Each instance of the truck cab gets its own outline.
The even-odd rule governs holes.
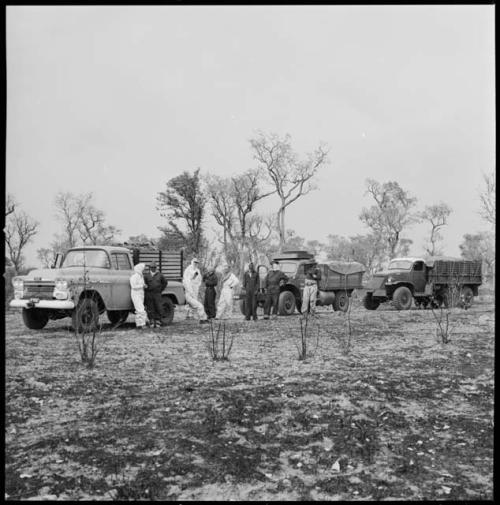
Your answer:
[[[115,324],[125,319],[134,309],[130,293],[130,278],[133,273],[133,256],[130,248],[118,246],[83,246],[70,249],[62,256],[57,256],[56,262],[51,269],[36,269],[23,276],[13,278],[14,298],[10,303],[11,307],[22,309],[23,322],[29,329],[42,329],[50,319],[58,319],[71,316],[74,328],[84,331],[89,331],[97,326],[99,315],[106,312],[111,323]],[[169,280],[168,285],[162,296],[167,317],[167,323],[172,321],[174,312],[174,303],[185,303],[184,293],[181,282]]]

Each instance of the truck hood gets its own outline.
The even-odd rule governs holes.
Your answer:
[[[27,274],[19,277],[24,280],[33,280],[35,279],[43,281],[51,281],[56,279],[65,278],[69,279],[74,278],[78,278],[83,276],[83,272],[81,267],[68,267],[70,268],[56,269],[36,269],[31,271]]]

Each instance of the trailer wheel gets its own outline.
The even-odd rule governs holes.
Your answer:
[[[393,299],[394,305],[398,310],[409,310],[411,306],[412,302],[412,294],[409,288],[405,286],[399,286],[395,291],[393,295]]]
[[[30,309],[23,308],[22,313],[23,322],[27,328],[36,330],[44,328],[48,322],[49,318],[48,311],[34,308]]]
[[[374,299],[371,293],[368,293],[364,296],[363,301],[363,306],[368,310],[375,310],[379,307],[380,303],[378,300]]]
[[[161,320],[162,324],[167,324],[165,325],[171,324],[174,318],[175,306],[173,302],[169,296],[165,295],[163,296],[162,297],[162,307],[164,316]]]
[[[346,291],[337,291],[336,293],[335,291],[335,296],[333,304],[333,308],[336,312],[337,311],[347,312],[349,305],[349,297]]]
[[[284,291],[279,295],[278,308],[278,313],[281,315],[291,315],[294,313],[296,305],[296,301],[295,297],[293,293],[289,291]]]

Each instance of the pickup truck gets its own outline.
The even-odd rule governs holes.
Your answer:
[[[389,263],[387,270],[376,273],[367,286],[367,290],[363,302],[366,309],[375,311],[382,302],[391,302],[399,310],[406,310],[410,309],[414,300],[416,306],[421,308],[459,305],[467,307],[472,303],[473,297],[478,295],[478,287],[482,284],[481,267],[481,261],[476,261],[440,256],[425,258],[427,259],[412,257],[393,258]]]
[[[134,311],[130,293],[130,278],[133,273],[133,265],[139,262],[149,263],[154,260],[160,270],[168,280],[168,285],[162,294],[163,306],[166,315],[163,322],[168,324],[173,321],[175,304],[181,305],[185,303],[184,289],[181,282],[183,257],[181,252],[169,252],[119,246],[82,246],[69,249],[64,255],[58,254],[52,269],[34,269],[26,275],[13,277],[14,297],[9,306],[22,309],[23,323],[30,329],[42,329],[50,320],[71,317],[74,328],[80,331],[90,331],[97,327],[100,314],[106,312],[110,323],[115,324],[126,319],[129,313]]]
[[[333,310],[347,312],[349,305],[349,299],[354,289],[362,289],[362,279],[365,269],[362,264],[355,262],[331,262],[327,264],[318,264],[314,258],[314,255],[306,251],[284,251],[272,259],[280,264],[280,270],[288,276],[288,282],[280,288],[278,311],[279,315],[292,315],[296,309],[300,314],[302,302],[302,294],[305,283],[305,275],[308,269],[313,265],[317,266],[321,272],[321,278],[319,282],[316,306],[323,306],[332,305]],[[260,280],[260,287],[257,294],[257,305],[261,307],[265,304],[266,295],[264,289],[264,284],[267,268],[260,264],[257,270]],[[241,312],[245,315],[245,293],[243,288],[238,296]]]

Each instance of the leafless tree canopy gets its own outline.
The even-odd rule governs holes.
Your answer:
[[[442,202],[438,204],[427,206],[425,208],[420,214],[420,218],[424,221],[428,222],[431,226],[431,229],[429,239],[429,244],[425,249],[426,253],[431,256],[442,254],[442,250],[438,248],[437,243],[442,240],[442,236],[439,231],[443,227],[448,224],[448,219],[452,211],[452,209],[445,203]]]
[[[281,139],[276,133],[266,134],[258,131],[257,136],[249,141],[254,153],[254,158],[259,164],[259,168],[264,170],[280,199],[280,204],[277,214],[277,222],[281,246],[283,247],[286,241],[285,214],[286,208],[302,196],[308,193],[315,188],[312,180],[320,167],[328,162],[328,148],[322,144],[312,153],[307,154],[306,159],[300,160],[292,148],[290,134]]]
[[[24,261],[23,252],[27,244],[31,241],[38,231],[39,223],[33,219],[21,210],[16,210],[10,213],[6,222],[5,233],[5,240],[8,256],[17,274],[23,266]]]
[[[272,230],[267,219],[255,213],[255,207],[257,202],[275,192],[274,190],[263,192],[260,186],[259,181],[261,174],[259,170],[247,170],[243,174],[227,178],[210,175],[206,177],[206,189],[211,207],[212,214],[216,222],[222,229],[222,243],[226,260],[230,263],[236,264],[241,271],[246,258],[252,259],[256,252],[256,245],[270,237]]]
[[[496,222],[496,175],[494,171],[489,174],[483,174],[485,185],[484,189],[480,192],[480,213],[481,217],[489,223],[495,226]]]
[[[79,242],[92,245],[111,243],[120,232],[116,227],[107,225],[105,221],[105,216],[104,212],[96,208],[92,201],[93,197],[92,193],[79,194],[74,194],[70,192],[59,192],[56,196],[55,200],[56,216],[63,224],[63,234],[58,236],[53,244],[53,248],[62,249],[73,247]]]
[[[416,204],[417,199],[413,197],[407,192],[402,189],[397,182],[391,181],[381,184],[375,180],[371,179],[367,179],[366,183],[367,187],[367,194],[371,195],[375,201],[375,205],[367,209],[363,208],[360,218],[375,234],[383,237],[387,244],[387,250],[390,257],[394,257],[400,243],[402,230],[419,220],[419,216],[411,211]]]

